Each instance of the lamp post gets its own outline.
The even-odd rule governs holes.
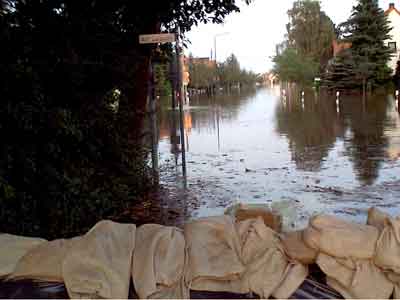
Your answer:
[[[219,37],[230,34],[229,32],[224,32],[222,33],[221,33],[214,35],[214,55],[216,70],[218,70],[217,55],[217,37]],[[218,87],[218,79],[215,85],[216,87],[217,89]],[[219,91],[214,91],[217,92]]]
[[[225,33],[221,33],[214,35],[214,56],[215,62],[217,65],[217,37],[218,37],[230,34],[229,32],[223,32]]]

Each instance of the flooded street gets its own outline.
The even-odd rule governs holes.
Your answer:
[[[306,92],[302,101],[299,93],[289,94],[287,98],[281,97],[279,87],[272,89],[262,89],[211,98],[193,96],[184,111],[187,171],[187,191],[183,189],[179,135],[179,113],[171,111],[169,103],[164,103],[161,111],[159,128],[160,136],[159,146],[161,182],[179,202],[187,208],[187,215],[192,218],[220,214],[230,205],[241,202],[269,204],[285,211],[285,222],[292,227],[302,227],[311,215],[322,212],[332,213],[363,222],[368,207],[375,206],[394,214],[400,214],[400,119],[393,96],[372,96],[364,105],[359,96],[343,96],[337,104],[334,96],[319,96],[312,91]]]

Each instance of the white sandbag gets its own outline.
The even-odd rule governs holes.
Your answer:
[[[201,219],[185,225],[185,236],[188,248],[189,258],[189,264],[186,278],[191,289],[203,291],[228,292],[242,294],[252,292],[263,298],[268,298],[276,291],[278,295],[291,296],[308,275],[298,269],[291,269],[278,234],[266,226],[262,218],[246,220],[235,224],[232,218],[226,216]]]
[[[72,239],[60,239],[48,242],[41,243],[41,244],[29,251],[20,259],[14,271],[9,277],[9,279],[33,279],[51,282],[63,282],[62,265],[66,255],[76,244],[80,240],[80,236]]]
[[[249,290],[243,290],[241,286],[236,282],[240,282],[240,276],[245,270],[245,266],[241,259],[241,245],[238,233],[237,233],[234,219],[229,216],[223,216],[219,217],[214,217],[204,218],[185,224],[184,230],[184,234],[188,251],[189,262],[185,278],[188,284],[192,290],[205,291],[226,292],[247,293]]]
[[[28,252],[42,243],[46,242],[45,239],[25,237],[8,234],[0,234],[0,278],[6,277],[6,276],[11,274],[14,271],[17,264],[22,257]]]
[[[135,236],[136,226],[132,224],[121,224],[109,221],[101,221],[95,225],[92,229],[74,244],[69,250],[66,255],[62,265],[62,271],[64,280],[68,293],[71,298],[113,298],[124,299],[128,298],[130,278],[131,276],[132,255],[135,245]]]
[[[142,225],[137,229],[136,238],[136,246],[133,257],[132,274],[135,289],[140,298],[144,299],[148,298],[159,299],[171,298],[176,299],[184,299],[189,298],[189,290],[185,285],[183,278],[186,264],[185,241],[183,233],[180,229],[173,227],[168,227],[154,224]]]
[[[345,221],[335,217],[326,215],[319,215],[310,219],[309,227],[304,230],[303,238],[305,243],[310,247],[318,251],[321,251],[332,256],[340,258],[346,258],[369,259],[374,256],[376,243],[378,239],[379,232],[377,228],[367,225],[362,225]]]

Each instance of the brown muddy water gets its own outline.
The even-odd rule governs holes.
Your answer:
[[[165,102],[160,112],[159,133],[160,182],[168,192],[174,206],[185,212],[185,218],[194,218],[221,214],[229,206],[237,203],[268,204],[281,210],[289,227],[303,227],[311,215],[318,213],[331,213],[358,221],[365,221],[367,209],[373,205],[395,215],[400,214],[400,116],[396,109],[396,101],[392,95],[369,97],[365,104],[358,96],[342,96],[337,104],[334,96],[323,96],[311,91],[306,92],[303,101],[299,92],[287,93],[287,97],[283,96],[279,87],[263,89],[208,98],[203,96],[191,97],[190,104],[184,110],[187,171],[187,191],[183,187],[179,133],[179,114],[169,108],[170,104]]]

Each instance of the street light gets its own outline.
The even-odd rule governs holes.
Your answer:
[[[225,32],[221,33],[214,35],[214,52],[215,64],[216,70],[218,70],[217,55],[217,37],[219,37],[230,34],[229,32]],[[216,83],[216,88],[218,88],[218,83]]]
[[[217,65],[217,37],[218,37],[230,34],[229,32],[223,32],[225,33],[221,33],[214,35],[214,54],[215,62]]]

